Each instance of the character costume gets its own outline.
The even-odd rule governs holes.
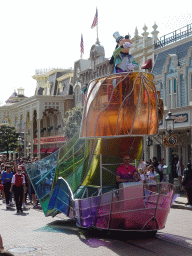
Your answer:
[[[139,68],[139,66],[134,59],[133,55],[129,54],[129,48],[133,45],[130,43],[129,36],[125,36],[125,38],[121,37],[118,32],[115,32],[113,35],[116,40],[116,41],[118,44],[116,47],[116,48],[110,61],[110,64],[114,64],[115,68],[113,73],[130,72],[134,70],[138,70]]]

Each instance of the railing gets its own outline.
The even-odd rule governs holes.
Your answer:
[[[174,188],[172,184],[164,183],[156,183],[155,191],[150,191],[150,184],[138,184],[138,186],[130,186],[122,189],[114,190],[104,194],[101,194],[95,197],[92,197],[76,200],[76,207],[73,209],[75,213],[75,217],[77,220],[77,225],[85,228],[92,226],[103,229],[125,230],[155,230],[163,228],[171,205],[174,193]],[[137,217],[137,221],[135,221],[135,213]]]
[[[181,28],[172,32],[161,37],[160,38],[156,44],[155,45],[155,49],[166,46],[167,45],[180,40],[189,36],[192,35],[192,23],[190,24],[188,24],[188,25]]]

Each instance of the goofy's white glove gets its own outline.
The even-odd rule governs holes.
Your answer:
[[[123,45],[123,47],[124,49],[129,48],[133,45],[129,42],[125,42]]]
[[[134,69],[135,65],[131,63],[128,63],[127,66],[127,71],[132,71]]]

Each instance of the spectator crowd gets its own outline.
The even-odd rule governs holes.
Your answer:
[[[151,188],[155,187],[156,182],[168,182],[167,176],[166,175],[163,170],[164,166],[165,168],[165,164],[164,159],[160,159],[160,163],[155,156],[153,159],[149,159],[148,161],[144,162],[144,159],[141,159],[140,164],[139,162],[138,170],[140,174],[141,180],[142,178],[143,183],[147,183],[151,184]],[[178,159],[176,166],[176,175],[178,179],[178,188],[180,192],[185,191],[187,197],[187,201],[186,205],[190,208],[192,208],[192,174],[191,163],[187,163],[187,168],[182,171],[182,168],[180,159]]]
[[[7,210],[11,209],[15,206],[16,206],[16,210],[18,214],[23,212],[23,209],[26,209],[26,204],[30,204],[34,207],[32,208],[37,208],[38,201],[34,190],[28,175],[26,171],[25,166],[26,164],[35,162],[38,160],[35,156],[33,159],[25,158],[18,158],[15,160],[9,160],[5,155],[1,155],[0,160],[0,199],[1,197],[3,203],[5,203],[5,206]]]

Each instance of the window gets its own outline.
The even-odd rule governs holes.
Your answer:
[[[81,102],[81,90],[79,86],[77,86],[76,91],[75,95],[76,93],[76,99],[75,99],[77,103]]]
[[[169,81],[169,94],[171,94],[171,78]]]
[[[174,89],[174,93],[176,93],[177,87],[177,82],[175,77],[173,81]]]

